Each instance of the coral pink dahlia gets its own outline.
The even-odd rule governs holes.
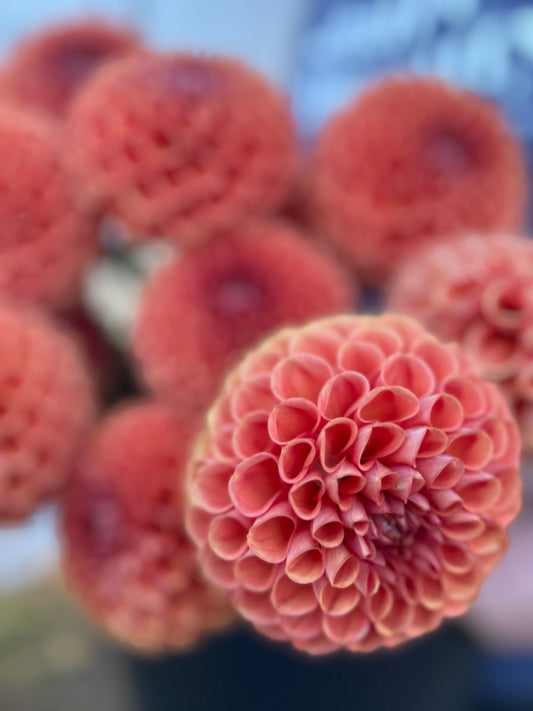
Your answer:
[[[171,238],[183,246],[195,244],[215,229],[228,226],[249,215],[271,213],[281,204],[290,187],[296,159],[296,149],[292,119],[284,97],[260,75],[233,60],[178,53],[141,55],[122,60],[103,70],[81,93],[74,105],[70,121],[72,144],[87,194],[103,203],[108,212],[126,224],[133,239],[148,239],[160,236]]]
[[[58,492],[69,475],[74,458],[89,425],[93,412],[92,386],[86,369],[73,341],[39,316],[0,305],[0,331],[3,343],[0,359],[0,524],[15,521],[31,514],[38,505]]]
[[[134,346],[144,377],[155,392],[187,408],[202,409],[211,404],[229,367],[249,348],[281,325],[296,325],[317,317],[351,310],[354,302],[354,291],[348,272],[308,241],[297,231],[280,223],[246,223],[231,232],[220,231],[209,242],[177,259],[154,274],[143,295],[135,331]]]
[[[68,23],[48,28],[23,41],[8,59],[2,76],[1,91],[11,99],[51,113],[61,118],[66,114],[73,98],[94,72],[106,62],[132,52],[139,48],[139,37],[129,29],[116,27],[98,20],[86,20],[80,22]]]
[[[232,612],[225,594],[204,581],[199,572],[194,548],[185,535],[183,523],[183,484],[186,460],[197,425],[157,403],[145,402],[127,406],[108,415],[97,427],[88,443],[62,500],[63,564],[70,585],[79,595],[90,613],[109,632],[120,640],[146,651],[158,651],[190,645],[202,634],[225,625],[232,619]]]
[[[389,308],[401,311],[421,320],[425,326],[442,339],[459,341],[462,348],[476,360],[485,378],[501,385],[520,424],[524,443],[530,450],[533,446],[533,242],[516,237],[495,234],[491,235],[468,235],[451,242],[440,243],[429,248],[398,272],[389,294]]]
[[[314,211],[319,223],[339,249],[370,281],[388,277],[399,259],[407,259],[414,249],[440,235],[471,229],[517,229],[523,221],[526,189],[526,171],[518,145],[495,108],[473,94],[447,85],[436,79],[405,77],[385,80],[371,87],[356,101],[331,119],[318,142],[312,172]]]
[[[267,636],[291,642],[299,649],[318,654],[344,647],[359,652],[396,644],[435,628],[443,618],[463,613],[475,597],[484,578],[504,554],[507,526],[519,510],[521,488],[517,473],[519,442],[518,431],[496,386],[484,382],[470,362],[454,348],[441,344],[413,321],[400,317],[340,317],[319,321],[302,328],[282,330],[249,355],[229,377],[223,391],[210,412],[207,429],[191,466],[188,529],[200,548],[200,560],[209,578],[231,591],[235,607]]]

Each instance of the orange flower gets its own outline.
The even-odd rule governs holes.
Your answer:
[[[220,232],[206,244],[164,267],[152,277],[143,295],[134,338],[134,348],[144,376],[156,393],[188,409],[204,408],[211,404],[228,369],[244,351],[281,325],[298,324],[319,316],[351,310],[355,297],[348,274],[336,263],[307,241],[295,230],[280,224],[255,222],[243,225],[231,232]]]
[[[122,60],[103,70],[85,89],[74,104],[70,124],[73,150],[87,195],[101,201],[110,214],[123,220],[130,230],[132,239],[171,238],[185,246],[195,244],[215,229],[233,224],[246,215],[271,213],[280,205],[291,185],[296,153],[291,115],[283,97],[261,76],[233,60],[182,54],[146,54]]]
[[[205,633],[226,625],[233,617],[225,595],[202,580],[197,567],[194,548],[185,536],[183,528],[183,502],[182,489],[184,469],[196,424],[176,415],[163,405],[146,402],[125,407],[104,419],[94,432],[69,483],[62,501],[63,564],[68,581],[95,619],[117,639],[146,651],[160,651],[188,646]]]
[[[2,78],[0,90],[13,100],[51,113],[61,119],[65,116],[73,98],[95,70],[106,62],[139,49],[140,43],[136,33],[126,28],[118,28],[98,20],[86,20],[79,22],[62,24],[46,29],[23,41],[8,60]]]
[[[496,109],[473,94],[447,85],[434,79],[405,77],[385,80],[372,87],[355,102],[333,117],[319,139],[312,172],[315,213],[319,223],[340,251],[371,281],[388,277],[400,259],[408,258],[414,249],[440,235],[446,235],[466,229],[514,229],[522,224],[526,190],[526,174],[519,148]]]
[[[3,339],[2,353],[0,359],[0,523],[15,521],[31,514],[38,505],[58,492],[70,472],[73,460],[93,413],[92,390],[88,374],[71,339],[35,314],[7,308],[0,305],[0,329]]]
[[[531,450],[533,443],[533,242],[508,235],[477,235],[471,234],[450,242],[434,245],[401,269],[392,285],[389,301],[390,308],[409,314],[419,319],[440,338],[459,341],[462,348],[476,360],[485,378],[498,383],[502,388],[520,425],[525,445]]]
[[[71,179],[63,158],[60,135],[55,124],[28,114],[27,110],[0,107],[0,144],[3,148],[0,169],[0,294],[15,300],[56,308],[70,305],[78,299],[84,271],[97,252],[96,216],[80,209],[71,186]]]
[[[462,614],[477,594],[482,582],[507,547],[505,529],[520,508],[519,441],[516,426],[495,386],[484,382],[468,360],[453,348],[441,344],[412,321],[399,317],[341,317],[318,321],[303,328],[282,330],[249,355],[226,381],[225,388],[209,414],[207,430],[191,467],[188,530],[200,548],[200,561],[208,577],[230,591],[236,608],[267,636],[291,641],[296,648],[317,654],[344,647],[357,652],[392,646],[437,627],[443,618]]]

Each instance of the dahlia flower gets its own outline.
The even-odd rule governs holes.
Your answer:
[[[298,324],[315,317],[350,310],[355,298],[347,272],[291,228],[280,224],[255,222],[243,225],[236,231],[216,234],[209,242],[177,259],[156,272],[148,283],[141,300],[134,337],[134,349],[146,381],[155,392],[186,408],[201,409],[210,405],[230,365],[260,339],[281,325]]]
[[[519,147],[495,107],[473,94],[447,85],[435,79],[419,78],[394,78],[379,82],[329,121],[318,141],[311,177],[313,184],[313,209],[318,222],[335,245],[370,281],[388,277],[399,259],[406,259],[415,248],[439,235],[471,229],[514,229],[521,225],[524,214],[526,175]]]
[[[9,308],[3,303],[0,307],[0,331],[3,341],[0,365],[0,524],[19,520],[32,513],[38,505],[58,492],[69,474],[73,459],[93,414],[92,390],[88,374],[72,340],[36,314]]]
[[[485,378],[498,383],[502,388],[520,425],[524,444],[531,450],[533,443],[533,242],[509,235],[479,235],[471,234],[448,243],[440,243],[429,248],[399,271],[392,285],[389,297],[389,308],[415,316],[429,329],[442,339],[459,341],[462,348],[476,360]]]
[[[2,77],[0,91],[11,99],[51,113],[61,119],[65,116],[73,98],[94,72],[106,62],[137,50],[140,45],[139,37],[130,29],[115,27],[100,20],[87,20],[79,22],[68,23],[48,28],[23,41],[8,59]]]
[[[235,223],[246,215],[273,212],[283,200],[290,186],[296,154],[291,115],[283,97],[261,76],[233,60],[182,54],[146,54],[122,60],[103,70],[85,89],[74,104],[70,122],[72,145],[87,196],[102,202],[109,214],[122,220],[130,230],[132,239],[148,239],[160,236],[171,238],[185,246],[196,243],[212,230]]]
[[[64,160],[60,136],[55,124],[28,114],[26,110],[3,106],[0,110],[0,243],[0,294],[15,300],[56,308],[69,305],[78,298],[83,273],[97,251],[96,216],[81,209],[77,203],[71,185],[71,179]]]
[[[209,578],[230,591],[235,607],[262,632],[275,639],[291,641],[296,648],[317,654],[343,648],[361,652],[394,645],[437,627],[443,618],[462,614],[476,596],[483,580],[501,557],[506,546],[506,527],[520,509],[519,444],[517,429],[496,386],[484,382],[470,362],[453,347],[443,345],[413,321],[400,317],[340,316],[277,333],[248,356],[228,378],[223,391],[209,413],[207,429],[190,467],[188,531],[200,548],[200,562]]]
[[[197,426],[161,404],[147,402],[128,406],[107,416],[98,426],[89,440],[62,500],[63,563],[68,582],[82,600],[90,614],[111,634],[121,641],[146,651],[159,651],[191,645],[202,634],[228,624],[232,616],[225,594],[204,582],[198,570],[194,548],[184,534],[182,486],[187,455]]]

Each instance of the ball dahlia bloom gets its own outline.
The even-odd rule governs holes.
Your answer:
[[[55,124],[29,114],[25,110],[2,106],[0,110],[0,142],[2,158],[0,162],[0,294],[11,299],[57,309],[78,300],[83,273],[97,252],[96,216],[80,208],[71,184],[71,177],[65,163],[60,135]]]
[[[191,645],[202,634],[228,624],[232,617],[226,595],[203,580],[197,567],[195,551],[184,532],[182,487],[186,462],[192,439],[198,429],[196,424],[158,403],[144,402],[126,406],[108,415],[97,427],[90,438],[62,499],[62,537],[64,570],[71,587],[80,597],[90,614],[111,634],[121,641],[145,651],[160,651]]]
[[[54,26],[23,40],[8,59],[0,83],[0,92],[13,100],[53,114],[62,119],[68,110],[73,98],[94,72],[106,62],[137,50],[141,44],[137,34],[130,29],[113,26],[100,20],[86,20]]]
[[[351,310],[354,300],[352,284],[343,268],[314,246],[295,230],[282,224],[255,222],[240,226],[238,230],[218,234],[210,241],[165,266],[153,275],[142,296],[134,334],[134,350],[145,380],[156,393],[186,408],[201,409],[210,405],[229,367],[250,347],[279,326],[298,324],[319,316]]]
[[[470,362],[455,348],[441,344],[413,321],[400,317],[340,316],[277,333],[248,356],[230,376],[208,416],[208,425],[191,467],[188,530],[199,546],[201,563],[209,578],[230,591],[236,608],[262,632],[275,639],[290,640],[296,648],[317,654],[343,648],[361,652],[394,645],[437,627],[443,618],[462,614],[477,595],[481,583],[506,550],[506,527],[520,508],[519,441],[516,426],[496,386],[483,381]]]
[[[10,308],[0,303],[0,332],[4,341],[0,358],[0,525],[21,519],[32,513],[37,506],[59,492],[69,474],[73,459],[90,423],[93,412],[92,386],[86,368],[72,340],[38,315]]]
[[[520,227],[523,219],[526,190],[526,173],[519,147],[497,110],[487,102],[469,92],[455,88],[435,79],[403,77],[384,80],[371,87],[357,100],[332,118],[319,138],[311,174],[313,185],[313,211],[320,226],[342,253],[371,281],[388,277],[399,259],[408,258],[412,250],[439,235],[472,229],[479,230],[514,229]]]
[[[122,220],[130,230],[132,239],[148,239],[159,236],[171,238],[185,246],[196,243],[214,229],[235,223],[246,215],[272,213],[281,203],[290,187],[296,156],[294,132],[289,109],[284,98],[262,77],[234,60],[180,53],[143,55],[124,59],[103,70],[85,89],[74,104],[70,122],[71,143],[88,197],[101,201],[110,215]]]
[[[521,427],[524,444],[530,450],[533,446],[533,242],[510,235],[483,235],[471,234],[447,243],[440,243],[429,248],[399,271],[390,289],[389,308],[412,315],[420,320],[440,338],[459,341],[462,348],[476,360],[485,378],[498,383],[502,388]]]

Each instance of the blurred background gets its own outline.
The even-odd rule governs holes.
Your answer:
[[[533,581],[521,563],[529,554],[533,540],[527,507],[511,533],[512,547],[500,573],[490,580],[468,621],[442,627],[438,632],[397,651],[365,657],[342,655],[315,660],[262,640],[245,628],[213,639],[191,654],[146,660],[120,649],[92,627],[60,584],[53,509],[42,510],[25,527],[0,531],[0,710],[5,711],[86,711],[125,711],[170,709],[201,710],[322,709],[427,709],[487,711],[498,709],[533,709]],[[24,36],[54,22],[86,16],[100,16],[135,25],[151,46],[225,53],[238,56],[268,75],[289,94],[303,143],[312,141],[328,116],[378,75],[404,69],[436,74],[497,101],[530,155],[533,138],[533,3],[510,0],[346,0],[223,0],[19,0],[0,3],[0,50],[4,55]]]

